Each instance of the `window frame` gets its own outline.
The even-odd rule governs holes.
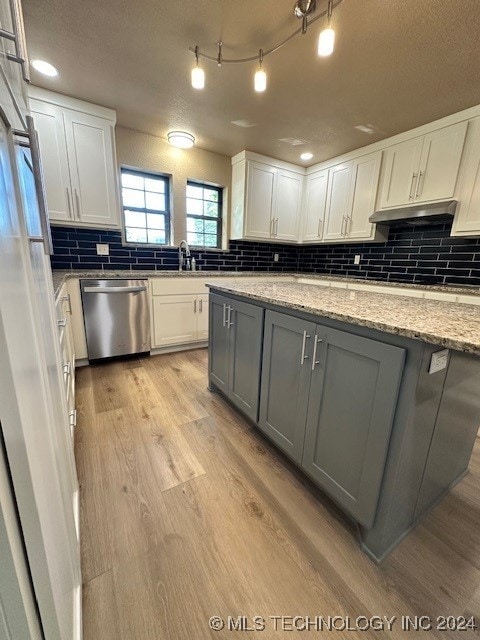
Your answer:
[[[141,169],[125,165],[121,165],[119,179],[120,202],[122,214],[122,242],[123,246],[155,248],[160,249],[167,248],[172,246],[172,213],[171,190],[171,175],[163,173]],[[164,182],[165,188],[165,198],[166,210],[162,211],[144,208],[125,206],[123,202],[122,186],[122,172],[134,174],[144,178],[149,178],[160,179]],[[125,210],[136,212],[141,212],[147,214],[161,214],[165,216],[165,244],[146,242],[135,242],[127,240],[125,214]],[[149,227],[146,225],[147,237]]]
[[[195,220],[213,221],[217,223],[217,242],[216,246],[195,245],[188,242],[189,246],[196,250],[203,250],[220,251],[224,250],[223,244],[224,206],[224,187],[214,184],[193,179],[187,179],[187,186],[199,187],[217,191],[219,195],[218,205],[219,217],[191,214],[189,214],[187,210],[187,202],[188,196],[185,197],[185,206],[186,216],[185,220],[187,241],[188,241],[188,219],[191,218]],[[209,201],[202,198],[201,202],[207,202]],[[201,235],[205,236],[205,232]]]

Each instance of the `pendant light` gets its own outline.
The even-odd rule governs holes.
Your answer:
[[[321,31],[319,36],[318,47],[318,55],[322,57],[326,57],[331,55],[334,51],[335,37],[335,32],[331,26],[331,20],[333,8],[333,0],[329,0],[328,4],[327,17],[327,27]]]
[[[197,45],[195,48],[195,65],[192,69],[191,74],[191,84],[193,88],[200,90],[204,88],[205,84],[205,74],[203,69],[199,65],[199,49]]]
[[[266,73],[263,69],[263,50],[259,50],[259,65],[258,69],[255,74],[254,79],[254,88],[256,92],[265,92],[267,85],[267,77]]]

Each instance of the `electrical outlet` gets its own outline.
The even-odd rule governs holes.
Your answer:
[[[102,256],[108,256],[109,254],[109,244],[96,244],[96,247],[97,255]]]
[[[354,265],[358,265],[360,264],[361,256],[362,255],[355,255],[354,258]]]
[[[274,262],[279,262],[279,255],[280,254],[276,253],[274,255]]]
[[[446,368],[448,363],[449,352],[448,348],[440,351],[433,353],[431,357],[431,361],[429,371],[430,374],[432,374],[442,370]]]

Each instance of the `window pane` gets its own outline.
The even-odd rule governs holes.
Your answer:
[[[219,200],[219,193],[217,190],[205,188],[204,193],[204,199],[216,202],[220,201]]]
[[[154,244],[165,244],[166,242],[166,232],[163,230],[159,230],[149,229],[148,232],[148,242]]]
[[[125,188],[123,188],[122,193],[123,205],[126,207],[145,208],[145,203],[144,192]]]
[[[125,210],[125,226],[132,227],[138,227],[145,228],[146,224],[146,220],[145,213],[141,212],[136,212]]]
[[[121,182],[123,187],[126,187],[143,190],[144,188],[144,178],[140,176],[131,174],[132,173],[128,173],[121,171]]]
[[[187,199],[187,214],[196,215],[203,215],[203,202],[200,200],[196,200],[188,198]]]
[[[156,229],[165,230],[166,226],[165,225],[165,216],[160,214],[147,214],[147,227],[150,229]]]
[[[191,185],[187,184],[187,198],[190,198],[203,199],[203,187]]]
[[[210,202],[205,200],[204,205],[204,215],[206,215],[212,217],[218,217],[219,215],[219,207],[218,203]]]
[[[161,193],[165,193],[165,180],[158,178],[145,178],[145,190],[153,192]]]
[[[205,233],[212,234],[217,234],[217,222],[215,221],[205,221]]]
[[[193,218],[187,217],[187,231],[195,232],[199,233],[203,233],[204,229],[204,223],[202,219]]]
[[[203,235],[199,233],[195,233],[187,232],[187,241],[190,245],[195,246],[203,246]]]
[[[216,247],[217,245],[217,236],[215,235],[205,235],[205,246],[210,247]]]
[[[129,242],[139,243],[143,243],[147,241],[147,233],[145,229],[133,228],[126,227],[126,240]]]
[[[149,209],[157,210],[161,211],[165,211],[165,195],[156,193],[145,192],[146,202],[146,208]]]

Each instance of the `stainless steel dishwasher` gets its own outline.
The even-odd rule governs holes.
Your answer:
[[[92,280],[81,280],[81,288],[88,355],[91,360],[150,351],[150,320],[146,280],[134,280],[112,279]]]

